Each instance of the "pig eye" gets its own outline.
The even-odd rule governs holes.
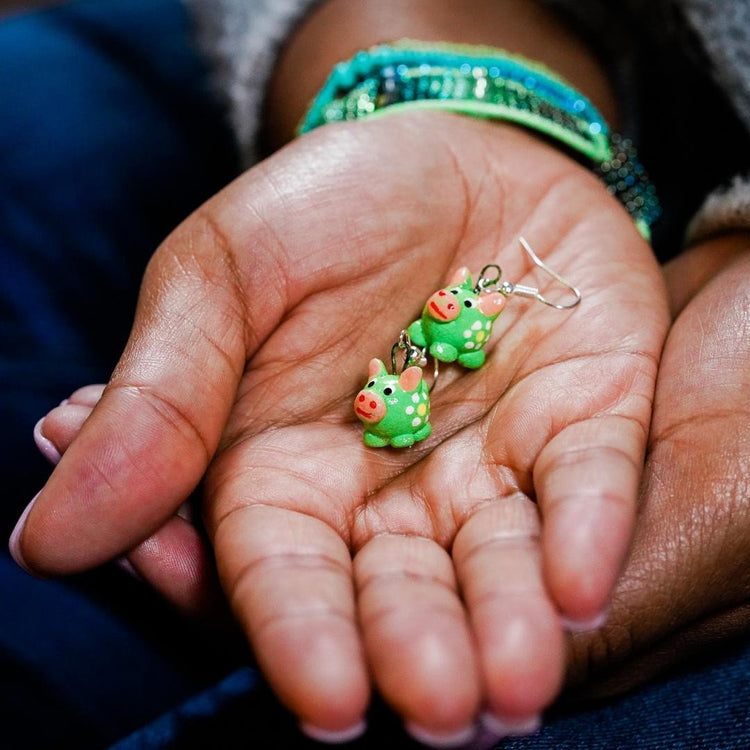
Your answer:
[[[386,387],[383,391],[383,392],[385,396],[389,396],[393,393],[393,389],[390,387]]]
[[[464,302],[464,306],[468,308],[472,308],[475,307],[475,301],[472,299],[466,299]]]
[[[366,386],[368,388],[370,388],[374,386],[376,381],[375,380],[371,380]]]
[[[458,295],[460,290],[456,288],[457,289],[452,289],[451,288],[450,293],[454,295]]]

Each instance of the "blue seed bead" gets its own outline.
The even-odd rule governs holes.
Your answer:
[[[355,84],[357,77],[357,72],[352,64],[341,64],[337,66],[338,72],[338,81],[340,86],[344,88],[350,88]]]

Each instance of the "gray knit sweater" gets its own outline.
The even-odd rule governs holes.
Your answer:
[[[674,49],[676,54],[701,57],[709,68],[710,77],[727,99],[750,139],[750,0],[564,0],[545,1],[568,14],[595,45],[608,63],[626,101],[634,99],[632,88],[638,77],[634,72],[646,68],[650,60],[639,58],[639,36],[648,36]],[[279,49],[296,25],[319,0],[185,0],[194,18],[198,40],[214,67],[217,87],[226,100],[232,126],[247,164],[252,164],[257,158],[256,140],[265,90]],[[750,175],[738,173],[728,184],[714,186],[690,223],[686,241],[692,242],[732,228],[750,228]]]

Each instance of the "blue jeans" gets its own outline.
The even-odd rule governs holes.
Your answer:
[[[180,220],[238,173],[238,161],[220,109],[211,99],[204,66],[191,46],[187,19],[177,0],[82,0],[60,7],[0,21],[0,337],[0,413],[5,492],[0,519],[6,538],[16,517],[49,474],[30,437],[35,420],[81,384],[106,380],[127,337],[142,271],[153,249]],[[294,720],[276,701],[255,669],[241,637],[216,639],[206,627],[183,620],[146,589],[116,569],[107,568],[63,581],[36,581],[23,574],[6,556],[0,556],[0,682],[2,690],[1,748],[65,747],[172,748],[319,747],[298,734]],[[750,746],[750,647],[742,642],[727,647],[700,666],[605,705],[553,713],[538,736],[506,741],[507,748],[737,748]],[[351,745],[358,748],[414,747],[391,712],[376,702],[367,736]]]
[[[19,513],[48,477],[49,467],[33,445],[32,432],[36,420],[81,384],[106,381],[128,335],[142,272],[152,252],[174,226],[237,173],[237,156],[223,114],[210,95],[205,66],[190,44],[188,19],[177,0],[90,0],[0,19],[0,414],[4,489],[0,512],[0,529],[6,540]],[[107,568],[63,581],[38,582],[21,573],[5,553],[0,558],[0,685],[2,689],[0,747],[101,747],[124,736],[225,675],[247,653],[229,655],[229,649],[196,647],[207,639],[204,631],[189,624],[118,570]]]

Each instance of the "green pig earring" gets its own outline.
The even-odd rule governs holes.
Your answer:
[[[370,447],[407,447],[429,436],[431,432],[429,390],[422,376],[422,369],[418,366],[405,366],[400,375],[389,374],[381,360],[374,358],[369,363],[368,382],[355,398],[354,409],[357,416],[364,424],[364,444]]]
[[[506,281],[500,282],[501,270],[497,264],[489,264],[483,268],[475,285],[467,268],[460,268],[454,275],[448,285],[434,293],[426,302],[421,318],[410,325],[408,331],[412,341],[418,346],[426,347],[434,358],[443,362],[456,362],[470,369],[476,369],[482,366],[486,359],[485,348],[495,321],[504,308],[508,297],[512,294],[529,297],[558,309],[568,309],[577,305],[581,298],[580,291],[547,266],[535,253],[522,236],[519,241],[535,264],[569,289],[574,294],[574,299],[564,304],[549,302],[536,288],[511,283]]]
[[[483,294],[484,273],[491,267],[484,267],[476,288],[467,267],[459,269],[446,287],[437,291],[430,297],[425,305],[421,318],[410,325],[407,331],[416,345],[428,348],[429,353],[436,359],[443,362],[456,362],[468,368],[475,369],[484,364],[486,357],[484,347],[490,336],[494,322],[505,306],[506,296],[500,291]]]
[[[421,317],[401,333],[391,352],[392,373],[388,373],[381,359],[370,360],[367,385],[355,396],[354,411],[364,426],[364,444],[370,447],[407,447],[431,435],[429,394],[437,382],[439,362],[457,362],[470,370],[480,368],[486,360],[485,348],[494,324],[511,294],[531,298],[559,310],[571,309],[581,301],[581,291],[543,263],[524,238],[520,237],[519,242],[535,264],[568,289],[574,297],[566,303],[551,302],[533,287],[501,281],[501,268],[495,264],[488,264],[481,271],[475,285],[467,268],[461,268],[455,273],[448,285],[432,294],[425,304]],[[421,368],[427,365],[427,353],[435,359],[434,379],[430,389],[424,381]],[[397,374],[396,353],[399,349],[406,352],[401,372]]]

